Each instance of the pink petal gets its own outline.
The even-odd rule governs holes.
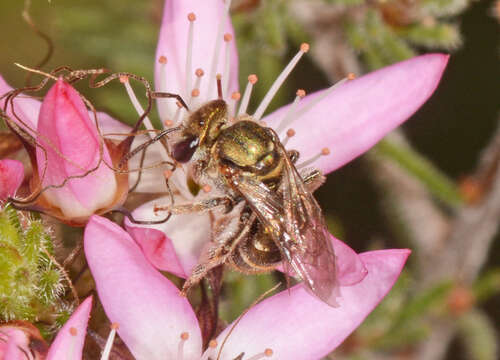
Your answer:
[[[42,144],[47,153],[46,155],[41,147],[37,147],[37,156],[38,170],[43,186],[54,185],[60,185],[70,176],[82,175],[87,171],[96,167],[101,157],[99,144],[100,140],[95,124],[90,118],[83,102],[76,90],[62,80],[58,80],[56,84],[47,93],[40,110],[37,141]],[[49,202],[60,208],[67,218],[81,218],[89,216],[100,208],[104,208],[114,200],[117,187],[114,171],[101,162],[97,170],[81,178],[70,179],[61,189],[50,189],[44,193]],[[110,155],[104,145],[102,157],[107,164],[111,164]],[[42,178],[45,166],[47,166],[45,176]]]
[[[201,334],[196,317],[187,299],[179,295],[179,290],[149,263],[131,237],[119,226],[104,218],[93,215],[85,228],[84,241],[85,254],[95,281],[100,300],[110,321],[119,325],[118,334],[137,359],[162,360],[176,358],[180,337],[183,332],[189,332],[189,340],[185,343],[184,352],[185,358],[198,358],[201,352]]]
[[[127,230],[141,248],[146,258],[151,262],[153,266],[160,270],[167,271],[185,279],[187,276],[177,256],[172,242],[162,231],[152,228],[147,228],[127,226]]]
[[[8,159],[0,160],[0,201],[5,199],[10,196],[14,196],[17,190],[21,184],[24,178],[24,169],[23,165],[20,161]]]
[[[211,229],[209,215],[205,213],[199,214],[187,214],[172,216],[166,223],[155,225],[141,226],[133,224],[126,220],[125,223],[128,230],[135,227],[144,227],[158,230],[167,236],[163,237],[156,237],[154,241],[146,238],[143,233],[134,233],[134,237],[143,250],[146,256],[158,269],[170,272],[182,277],[191,274],[193,267],[197,264],[202,248],[210,239],[210,235]],[[155,205],[170,204],[170,199],[166,197],[143,204],[133,212],[134,217],[139,220],[158,220],[166,216],[164,213],[155,214],[153,210]],[[175,255],[170,252],[173,247]]]
[[[160,31],[155,61],[155,87],[157,91],[166,91],[180,94],[187,101],[190,95],[192,87],[186,90],[186,74],[185,70],[188,45],[188,36],[189,22],[187,18],[188,14],[192,12],[196,15],[194,26],[192,61],[192,74],[193,84],[195,79],[194,70],[201,67],[205,73],[201,86],[201,97],[213,99],[217,97],[215,83],[215,79],[208,79],[215,47],[218,24],[222,18],[224,22],[223,34],[228,33],[232,35],[230,46],[230,69],[229,90],[228,94],[224,94],[225,97],[238,89],[238,59],[233,28],[229,17],[224,15],[224,0],[165,0],[163,18]],[[175,101],[169,100],[159,100],[160,117],[164,120],[172,117],[176,109]],[[162,81],[167,84],[165,88],[160,88],[160,64],[157,60],[163,55],[168,59],[165,70],[166,78]],[[218,57],[218,63],[216,73],[224,74],[225,44],[222,40],[221,50]],[[214,85],[209,95],[207,93],[208,80],[212,80]]]
[[[92,306],[92,297],[90,296],[84,300],[73,313],[69,319],[59,331],[55,339],[51,345],[47,356],[47,360],[56,360],[61,359],[74,360],[80,360],[82,357],[82,352],[87,332],[87,326]]]
[[[31,128],[31,134],[33,134],[36,129],[41,102],[37,100],[27,97],[23,94],[21,94],[13,100],[14,106],[14,110],[16,114],[29,128],[24,126],[25,130]],[[0,75],[0,97],[10,91],[14,89],[7,84],[5,80]],[[7,109],[7,114],[11,119],[15,121],[20,125],[22,125],[13,115],[10,103]],[[0,106],[3,110],[5,103],[5,98],[0,100]]]
[[[432,95],[440,80],[448,60],[449,55],[437,54],[428,54],[395,64],[343,84],[301,117],[290,126],[296,131],[297,135],[290,140],[287,148],[299,150],[302,160],[308,159],[320,153],[322,148],[327,147],[331,150],[331,155],[323,156],[313,164],[328,174],[371,148],[384,136],[407,119]],[[288,105],[262,119],[276,127],[287,111]],[[319,92],[302,99],[297,111],[321,93]]]
[[[2,326],[0,329],[0,359],[7,360],[26,360],[25,352],[28,351],[29,347],[30,340],[27,333],[19,328],[14,326]]]
[[[359,255],[369,271],[364,280],[355,285],[340,288],[342,296],[338,301],[341,307],[332,308],[308,293],[301,284],[282,292],[265,300],[251,309],[234,328],[224,347],[221,359],[228,360],[233,359],[243,351],[249,357],[262,352],[267,348],[272,349],[274,359],[312,360],[321,358],[336,348],[350,333],[356,329],[365,318],[387,294],[397,279],[411,251],[391,249],[364,253]],[[231,324],[216,339],[220,345],[231,328]]]
[[[331,234],[331,239],[334,250],[336,256],[337,274],[339,285],[344,286],[349,286],[358,283],[364,279],[368,272],[363,262],[358,254],[351,248],[343,242],[337,239]],[[276,270],[283,271],[283,267],[279,266]],[[291,276],[296,276],[292,273],[290,273]]]
[[[20,94],[14,101],[16,114],[25,122],[31,126],[34,131],[37,128],[39,112],[40,112],[41,102],[35,99],[27,97],[27,94]],[[103,112],[97,112],[97,116],[100,128],[102,134],[111,133],[129,133],[131,128],[127,125],[122,123]],[[14,89],[6,83],[2,76],[0,76],[0,96]],[[0,101],[0,107],[3,109],[5,98]],[[15,120],[9,107],[8,115]],[[90,118],[94,121],[93,112],[89,111]],[[123,137],[119,137],[118,139],[123,139]]]

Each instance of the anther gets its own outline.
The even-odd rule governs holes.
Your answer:
[[[167,171],[166,169],[163,173],[163,176],[168,180],[173,174],[172,170],[167,169]]]
[[[190,22],[192,22],[196,20],[196,15],[192,12],[190,13],[189,13],[187,17]]]
[[[203,69],[199,68],[197,70],[196,68],[195,74],[197,77],[201,77],[205,74],[204,73]]]
[[[348,73],[347,78],[349,80],[353,80],[357,77],[356,76],[355,74],[351,72],[352,73]]]
[[[216,348],[218,344],[216,340],[214,339],[213,339],[209,341],[208,346],[208,347],[214,349],[212,348]]]
[[[253,74],[252,74],[248,76],[248,82],[244,92],[243,96],[238,113],[238,115],[244,114],[246,113],[251,94],[253,87],[254,84],[257,83],[258,79],[257,75]]]
[[[273,354],[273,350],[269,348],[265,349],[264,353],[267,357],[271,357]]]
[[[324,147],[321,151],[321,154],[324,156],[326,156],[330,154],[330,150],[329,149],[325,147],[325,149]]]
[[[305,90],[301,89],[298,89],[296,93],[296,97],[297,96],[301,98],[303,98],[307,95],[306,94]]]
[[[172,120],[168,119],[167,118],[164,122],[164,124],[166,127],[170,127],[174,125],[172,124],[174,124]]]
[[[200,94],[200,90],[195,88],[195,90],[194,88],[191,92],[191,96],[194,97],[198,97]]]
[[[231,95],[231,99],[236,100],[234,101],[238,101],[241,97],[241,94],[238,92],[233,92]]]
[[[207,184],[203,186],[202,189],[205,193],[209,193],[212,189],[213,188],[209,185]]]
[[[257,75],[254,74],[250,74],[248,77],[248,80],[253,86],[256,82],[257,84],[258,79]]]
[[[179,101],[176,101],[176,106],[177,104],[178,108],[183,108],[182,102],[181,104]]]
[[[296,54],[276,79],[259,105],[253,116],[257,121],[261,118],[265,111],[277,92],[280,87],[304,54],[309,50],[309,44],[303,43],[300,47],[300,51]]]
[[[161,55],[158,60],[159,63],[163,65],[167,64],[167,58],[165,56]]]
[[[233,34],[228,33],[224,34],[224,41],[226,42],[230,42],[232,39],[232,35]]]
[[[69,331],[70,335],[75,336],[77,336],[78,332],[76,328],[74,327],[70,327]]]
[[[181,339],[181,340],[185,341],[189,339],[189,333],[187,332],[183,332],[180,337]]]
[[[128,82],[129,81],[129,77],[125,75],[121,75],[120,77],[119,75],[119,81],[123,84]]]

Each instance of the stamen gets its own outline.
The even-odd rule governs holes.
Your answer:
[[[330,150],[327,148],[323,148],[320,153],[305,161],[300,164],[297,165],[296,168],[299,169],[306,167],[310,165],[320,158],[322,156],[326,156],[330,154]]]
[[[165,127],[172,127],[174,123],[173,122],[172,120],[168,119],[167,118],[164,122]]]
[[[306,93],[303,89],[298,89],[296,93],[296,96],[292,104],[276,129],[276,132],[279,134],[288,126],[293,122],[295,113],[296,113],[296,109],[297,105],[301,99],[305,97]]]
[[[214,339],[213,339],[209,341],[208,346],[205,352],[201,358],[200,360],[205,360],[215,358],[215,349],[217,348],[218,344],[218,342]]]
[[[230,33],[226,33],[224,36],[225,48],[225,58],[223,76],[223,87],[222,87],[224,94],[227,94],[229,90],[228,88],[229,84],[230,58],[230,43],[232,39],[232,35]]]
[[[217,89],[218,97],[219,99],[223,99],[223,93],[221,79],[221,74],[217,74],[216,76],[217,82]]]
[[[286,146],[288,142],[291,137],[295,136],[296,133],[294,129],[291,128],[287,130],[286,135],[286,136],[282,142],[282,145],[285,146]]]
[[[160,64],[159,73],[159,85],[157,83],[158,91],[163,92],[167,92],[167,72],[166,68],[167,64],[167,59],[163,54],[157,59]],[[169,113],[167,99],[163,98],[159,98],[157,101],[158,107],[158,111],[161,117],[163,118],[167,117]]]
[[[184,358],[183,354],[184,350],[184,346],[185,342],[189,339],[189,334],[188,332],[184,332],[180,335],[180,339],[181,339],[178,346],[177,359],[179,360],[183,360]]]
[[[188,38],[188,42],[186,58],[186,65],[185,69],[186,77],[186,84],[185,82],[186,93],[191,89],[192,83],[191,75],[192,73],[192,59],[193,45],[194,23],[196,19],[196,15],[192,12],[187,15],[189,23]]]
[[[253,116],[256,120],[260,119],[277,92],[287,77],[291,72],[298,62],[303,55],[309,51],[309,46],[307,43],[303,43],[300,47],[299,51],[289,63],[274,82],[255,112]]]
[[[174,117],[172,121],[174,125],[178,123],[180,116],[181,113],[184,108],[180,102],[176,102],[177,108],[176,112],[175,113]]]
[[[342,79],[332,86],[324,91],[320,96],[318,96],[297,112],[292,122],[298,119],[312,108],[316,106],[316,104],[317,104],[329,95],[336,89],[346,82],[353,79],[355,79],[348,76],[348,77]]]
[[[101,360],[108,360],[110,355],[111,350],[113,345],[116,332],[119,327],[120,326],[116,323],[112,323],[114,324],[111,324],[111,330],[109,334],[103,351],[101,355]]]
[[[124,85],[128,95],[131,101],[139,116],[141,116],[144,114],[144,110],[142,106],[139,102],[130,84],[129,80],[127,76],[121,76],[120,78],[120,82]],[[154,128],[148,116],[147,115],[144,119],[144,124],[147,130],[153,130]]]
[[[271,357],[273,354],[273,350],[269,348],[268,348],[264,350],[264,352],[258,354],[251,357],[246,360],[258,360],[262,359],[266,357]]]
[[[196,107],[194,103],[194,98],[199,96],[201,87],[201,81],[204,74],[204,71],[200,68],[199,68],[195,70],[195,75],[196,77],[195,82],[193,88],[191,92],[191,97],[189,106],[192,107]],[[198,94],[197,96],[193,95],[193,92]]]
[[[72,336],[71,339],[72,339],[71,343],[69,347],[68,356],[67,358],[69,359],[73,359],[74,358],[76,343],[76,337],[78,333],[77,329],[74,327],[70,327],[69,330],[70,335]]]
[[[225,20],[228,14],[231,3],[231,0],[225,0],[225,5],[224,12],[220,18],[217,30],[216,37],[216,42],[212,59],[211,67],[210,68],[209,79],[207,87],[207,100],[210,96],[212,87],[213,87],[214,83],[213,83],[218,62],[221,44],[222,36],[224,25]]]
[[[253,87],[253,86],[258,80],[258,79],[257,75],[253,74],[252,74],[248,76],[248,82],[244,92],[243,98],[240,104],[240,109],[239,107],[238,115],[241,115],[246,113],[251,94]]]

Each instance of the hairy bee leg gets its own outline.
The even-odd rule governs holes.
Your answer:
[[[225,263],[228,257],[233,253],[240,242],[247,237],[251,228],[251,224],[256,220],[256,215],[252,214],[249,218],[239,225],[240,227],[235,234],[224,239],[217,236],[213,237],[218,241],[211,241],[203,250],[198,264],[194,267],[190,276],[186,280],[181,291],[181,295],[186,296],[187,292],[204,278],[206,277],[210,270]],[[231,226],[226,222],[222,222],[226,226]]]
[[[325,182],[326,178],[322,173],[320,170],[314,169],[306,169],[300,173],[301,176],[304,183],[308,191],[312,193],[318,189]]]
[[[189,111],[189,109],[187,105],[183,99],[179,94],[176,94],[164,92],[152,92],[151,94],[152,98],[174,98],[179,101],[180,104],[188,111]]]
[[[232,209],[235,203],[233,199],[229,197],[215,197],[203,201],[173,206],[155,206],[154,210],[155,212],[162,211],[166,211],[172,214],[184,214],[196,212],[204,212],[215,208],[221,206],[226,206],[226,213],[228,209]]]

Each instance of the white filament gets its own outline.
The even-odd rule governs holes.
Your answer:
[[[229,8],[232,0],[225,0],[225,7],[222,15],[219,22],[216,35],[216,42],[212,59],[209,76],[209,80],[207,86],[207,101],[210,96],[212,88],[214,87],[215,81],[215,75],[217,67],[219,56],[220,51],[221,43],[223,39],[222,36],[224,28],[224,23],[228,14]]]
[[[246,114],[246,113],[250,98],[253,87],[253,85],[251,81],[249,81],[246,86],[243,97],[241,101],[238,113],[238,115]]]
[[[277,78],[270,88],[262,101],[255,112],[253,116],[255,120],[260,120],[260,119],[270,103],[274,97],[276,93],[298,62],[305,52],[301,49],[283,70]]]
[[[134,107],[139,115],[141,116],[144,114],[144,110],[142,106],[139,102],[131,86],[129,81],[128,80],[123,82],[124,85],[128,95]],[[143,122],[147,130],[153,130],[154,128],[149,118],[146,116]]]

